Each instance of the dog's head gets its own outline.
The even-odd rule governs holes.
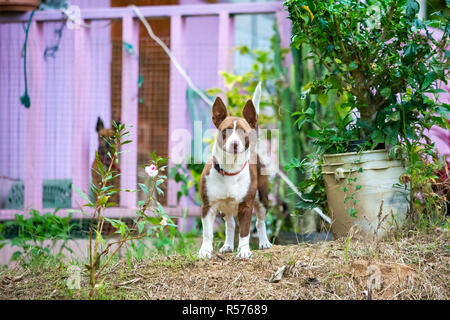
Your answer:
[[[113,140],[113,138],[115,134],[115,130],[111,128],[105,128],[102,119],[98,117],[96,126],[96,130],[98,134],[98,140],[99,144],[98,151],[100,158],[105,159],[107,158],[107,153],[112,151],[111,144]]]
[[[221,148],[224,151],[229,153],[238,154],[246,151],[255,143],[257,122],[258,117],[252,100],[248,100],[242,112],[242,117],[234,117],[230,116],[225,105],[221,99],[217,96],[212,108],[212,120],[214,124],[219,131],[217,138],[217,147]]]

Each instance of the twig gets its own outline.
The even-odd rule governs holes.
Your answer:
[[[17,282],[22,280],[26,275],[30,273],[30,271],[28,270],[26,271],[22,274],[18,276],[12,278],[6,277],[3,279],[8,280],[13,282]]]
[[[138,282],[139,281],[143,279],[141,278],[137,278],[135,279],[134,279],[118,284],[115,285],[115,288],[127,286],[127,285]]]

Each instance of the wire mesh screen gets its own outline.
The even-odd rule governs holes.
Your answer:
[[[25,118],[25,110],[20,103],[20,97],[24,91],[24,84],[23,73],[23,62],[21,58],[24,38],[24,32],[20,29],[11,25],[3,25],[0,30],[0,106],[1,104],[0,113],[0,208],[5,208],[9,192],[14,185],[19,185],[24,173],[24,150],[23,145],[19,142],[24,140],[25,128],[24,124]]]
[[[140,40],[140,57],[139,65],[140,75],[142,82],[139,92],[139,150],[138,161],[142,163],[148,160],[148,154],[154,151],[159,155],[167,157],[168,148],[168,128],[169,106],[169,82],[170,62],[168,57],[164,51],[152,40]],[[164,37],[163,41],[169,46],[169,39]]]
[[[140,74],[139,79],[139,109],[138,124],[139,128],[138,143],[138,163],[145,164],[150,159],[149,154],[155,151],[159,156],[168,157],[169,113],[169,87],[170,61],[168,57],[161,47],[152,40],[146,39],[140,40],[139,57],[139,70]],[[161,39],[169,46],[169,38]],[[164,196],[161,200],[164,204],[166,200]],[[139,166],[139,171],[142,171],[142,166]]]

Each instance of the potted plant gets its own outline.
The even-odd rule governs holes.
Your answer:
[[[434,171],[442,162],[435,155],[432,145],[427,137],[427,131],[433,124],[448,128],[448,105],[437,101],[442,81],[446,83],[449,53],[447,49],[450,26],[448,18],[442,16],[440,21],[431,23],[417,19],[419,4],[414,0],[321,1],[303,0],[287,0],[284,4],[288,9],[293,28],[292,45],[298,48],[303,45],[309,46],[313,54],[309,57],[329,71],[319,80],[304,85],[304,96],[317,95],[320,104],[325,106],[330,96],[337,97],[334,107],[336,120],[332,123],[321,123],[315,119],[316,104],[312,103],[294,114],[300,127],[306,123],[312,128],[309,134],[318,146],[321,176],[324,180],[329,209],[334,221],[332,231],[336,237],[345,235],[355,224],[362,236],[383,236],[393,226],[402,224],[407,213],[416,218],[418,214],[416,207],[418,195],[427,195],[426,201],[438,201],[431,193],[429,187],[433,180]],[[431,33],[430,25],[441,29],[442,35],[436,40]]]

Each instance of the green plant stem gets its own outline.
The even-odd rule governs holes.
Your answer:
[[[92,228],[90,234],[90,283],[93,289],[95,287],[96,271],[97,266],[100,261],[101,255],[98,255],[99,235],[102,231],[104,221],[104,217],[102,213],[103,206],[96,206],[94,210],[94,214],[92,219],[94,219],[97,214],[97,224],[94,247],[94,252],[92,252]],[[106,173],[102,177],[102,186],[106,186],[106,179],[111,173],[112,167],[116,159],[115,151],[114,154],[111,158],[111,161],[109,165]],[[120,141],[118,138],[115,143],[115,150],[119,150],[118,149],[120,145]],[[102,191],[99,196],[101,197],[97,196],[97,200],[104,196]]]
[[[137,237],[131,238],[129,238],[130,234],[130,231],[128,231],[124,238],[118,241],[112,243],[107,246],[103,252],[99,255],[99,260],[102,255],[108,253],[109,249],[113,244],[120,243],[119,245],[113,253],[103,265],[100,270],[99,270],[95,276],[95,278],[98,278],[101,273],[107,265],[108,265],[112,258],[120,249],[126,241],[133,240],[137,240],[142,238],[146,235],[144,234],[142,235]],[[144,216],[149,217],[145,214],[145,210],[146,212],[148,206],[153,199],[153,195],[156,187],[156,184],[157,180],[154,180],[152,190],[146,202],[143,207],[142,206],[141,212]]]

